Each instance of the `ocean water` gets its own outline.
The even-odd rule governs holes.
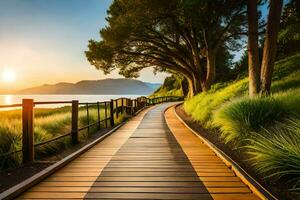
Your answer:
[[[68,101],[77,100],[80,102],[88,103],[89,102],[95,102],[110,101],[108,100],[124,97],[133,99],[142,96],[140,95],[0,95],[0,105],[3,105],[18,104],[22,103],[22,99],[32,99],[36,102],[41,101]],[[44,105],[41,107],[58,107],[63,106],[65,105],[56,104],[52,104],[50,105]]]

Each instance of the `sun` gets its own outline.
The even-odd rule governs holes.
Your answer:
[[[4,69],[2,73],[2,80],[5,82],[10,83],[15,81],[16,79],[16,75],[13,69]]]

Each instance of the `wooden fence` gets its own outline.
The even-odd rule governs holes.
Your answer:
[[[22,149],[12,152],[8,152],[0,155],[2,157],[11,154],[22,153],[22,163],[24,164],[29,163],[34,161],[35,154],[34,150],[35,148],[58,140],[67,137],[71,138],[70,142],[74,145],[79,143],[79,132],[86,129],[89,133],[91,126],[97,126],[97,130],[101,130],[101,123],[104,123],[104,128],[113,127],[115,126],[115,117],[118,118],[121,113],[126,113],[126,115],[132,116],[141,110],[150,105],[166,102],[175,101],[182,99],[182,97],[172,96],[167,96],[163,97],[155,97],[153,98],[141,97],[134,99],[125,98],[121,98],[109,101],[88,103],[82,103],[77,100],[69,101],[33,102],[35,101],[32,99],[23,99],[22,104],[4,105],[0,105],[0,108],[13,108],[22,107]],[[70,132],[40,143],[34,145],[34,109],[35,105],[48,105],[50,104],[62,104],[71,105],[71,128]],[[86,106],[87,121],[87,125],[83,127],[78,127],[79,111],[80,106]],[[97,121],[94,123],[90,123],[89,117],[90,107],[94,105],[97,109]],[[100,112],[101,108],[104,109],[104,117],[102,120],[100,117]]]

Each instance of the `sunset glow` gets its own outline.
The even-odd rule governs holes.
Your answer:
[[[87,60],[84,53],[87,49],[88,40],[99,38],[98,30],[104,27],[107,23],[105,19],[107,10],[112,2],[112,0],[72,0],[68,1],[56,0],[47,0],[43,1],[29,0],[0,0],[0,28],[1,32],[0,37],[0,91],[6,91],[21,90],[27,88],[36,87],[45,84],[55,84],[61,82],[75,83],[84,80],[96,80],[108,78],[122,78],[116,70],[109,75],[105,75],[100,71],[91,66]],[[139,80],[150,82],[163,82],[166,75],[163,73],[154,76],[150,68],[142,71]],[[3,70],[7,68],[13,70],[13,73],[8,72],[4,79]]]
[[[3,82],[9,83],[14,82],[15,82],[16,78],[16,75],[14,70],[10,69],[4,69],[2,73],[2,78]]]

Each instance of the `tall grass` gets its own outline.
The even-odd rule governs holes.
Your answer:
[[[70,132],[71,126],[71,107],[64,107],[60,108],[35,109],[34,130],[34,143],[36,144],[47,141],[53,138]],[[21,110],[13,110],[9,111],[0,111],[0,155],[10,152],[13,152],[22,148],[22,137]],[[66,137],[64,138],[35,148],[36,158],[40,159],[44,157],[55,153],[70,146],[70,137]],[[97,106],[89,106],[89,116],[87,116],[86,110],[86,106],[79,107],[79,128],[91,124],[98,122],[98,113]],[[16,154],[12,154],[0,158],[0,169],[5,169],[19,165],[21,160],[21,153]],[[91,134],[95,133],[97,130],[97,125],[90,127],[89,132],[85,131],[81,131],[79,135],[79,140],[85,140]],[[121,122],[126,117],[124,114],[120,114],[119,118],[115,118],[116,124]],[[100,120],[103,120],[105,115],[105,110],[101,105],[100,110]],[[101,126],[104,128],[105,122],[101,122]],[[108,111],[108,117],[110,114],[108,109]]]
[[[186,100],[184,104],[184,108],[187,113],[192,116],[195,121],[199,122],[207,128],[214,128],[212,121],[213,112],[221,107],[226,103],[235,99],[247,96],[248,92],[248,78],[242,78],[233,82],[221,83],[215,84],[210,91],[201,93],[190,99]],[[276,62],[274,72],[272,86],[271,90],[275,93],[284,91],[288,90],[292,90],[296,89],[300,87],[300,53],[298,53],[293,56],[287,58]]]
[[[279,93],[273,96],[268,97],[248,98],[243,98],[226,104],[216,111],[213,116],[213,124],[221,129],[221,136],[225,141],[226,143],[231,142],[235,142],[237,147],[243,142],[245,138],[249,138],[252,132],[256,132],[274,126],[274,123],[282,121],[286,119],[295,115],[300,114],[299,104],[300,100],[300,90],[292,91],[291,92]]]
[[[250,160],[252,164],[260,174],[265,175],[270,178],[274,178],[276,180],[286,180],[291,183],[294,183],[292,190],[298,192],[300,192],[300,125],[300,117],[296,117],[291,119],[287,120],[283,123],[279,123],[273,128],[269,129],[265,129],[257,133],[252,137],[248,139],[249,145],[245,146],[246,151],[250,156]]]
[[[298,70],[285,77],[282,77],[282,79],[274,81],[274,84],[273,82],[271,91],[274,93],[282,91],[284,91],[299,88],[300,86],[300,70]]]
[[[212,115],[213,111],[219,107],[224,103],[232,99],[247,93],[247,89],[248,83],[247,78],[240,80],[228,85],[223,86],[219,84],[217,87],[219,89],[213,88],[209,92],[204,92],[192,98],[185,101],[184,106],[185,111],[191,115],[193,119],[199,122],[207,128],[211,127],[212,123]]]

